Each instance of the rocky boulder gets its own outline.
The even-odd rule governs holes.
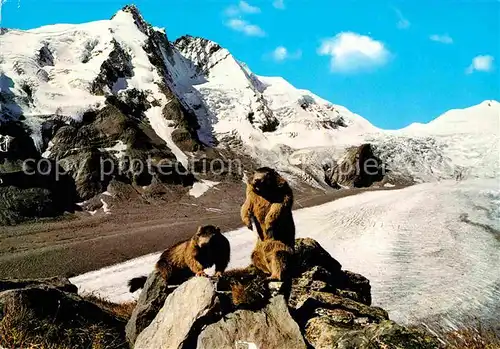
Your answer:
[[[270,299],[268,305],[259,311],[245,310],[239,310],[229,314],[217,322],[209,325],[198,336],[196,349],[209,349],[214,348],[227,349],[231,349],[235,347],[250,348],[253,346],[259,348],[284,348],[305,349],[306,345],[299,327],[290,314],[287,305],[286,301],[282,294]]]
[[[139,349],[159,348],[158,349],[192,348],[185,344],[191,341],[190,334],[195,331],[198,324],[205,317],[214,311],[217,299],[215,289],[212,283],[209,279],[200,277],[195,277],[182,285],[168,297],[164,305],[153,321],[137,338],[134,348]]]
[[[372,145],[368,144],[359,145],[361,146],[349,148],[341,158],[335,164],[327,164],[324,166],[326,183],[335,188],[347,187],[351,188],[356,187],[370,187],[373,183],[381,181],[384,177],[385,171],[382,161],[373,153]]]
[[[396,349],[430,349],[441,348],[436,338],[422,331],[406,328],[399,325],[392,321],[386,320],[381,322],[358,327],[358,329],[353,329],[343,321],[347,318],[329,315],[330,316],[322,316],[313,318],[306,326],[305,336],[313,348],[352,349],[383,349],[387,348]]]

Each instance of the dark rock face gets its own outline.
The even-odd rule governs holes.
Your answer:
[[[202,57],[201,55],[197,57],[198,59],[196,66],[199,73],[206,74],[217,62],[212,62],[212,66],[209,59],[212,55],[221,50],[223,50],[221,46],[210,41],[202,38],[196,37],[189,35],[184,35],[173,42],[174,47],[175,47],[180,51],[196,51],[196,46],[202,46],[204,54]]]
[[[232,348],[236,347],[250,348],[254,345],[259,348],[331,348],[374,349],[397,348],[428,349],[440,347],[436,339],[428,334],[401,326],[389,320],[387,312],[380,308],[371,306],[370,283],[364,276],[340,269],[341,265],[313,239],[297,239],[295,247],[296,253],[295,272],[290,282],[267,282],[264,276],[251,266],[247,268],[227,271],[221,279],[214,281],[197,277],[184,283],[164,300],[159,294],[163,289],[156,276],[151,276],[141,298],[156,299],[154,306],[140,307],[149,311],[148,318],[155,313],[150,323],[138,337],[135,343],[136,348],[162,347],[181,348]],[[238,303],[230,291],[231,285],[235,281],[244,285],[246,294],[238,294]]]
[[[373,183],[381,181],[384,177],[385,171],[383,163],[378,157],[374,155],[371,144],[364,144],[360,146],[348,149],[342,158],[335,164],[328,164],[324,166],[325,174],[325,182],[334,188],[347,187],[370,187]]]
[[[272,132],[276,131],[279,125],[279,121],[276,117],[273,112],[269,107],[267,102],[261,94],[258,99],[259,106],[256,111],[261,115],[262,115],[262,119],[260,121],[256,121],[255,124],[264,132]]]
[[[58,175],[55,163],[51,161],[40,162],[41,157],[36,148],[27,128],[20,123],[15,121],[0,124],[0,225],[12,225],[26,220],[43,217],[53,217],[74,209],[74,203],[76,199],[76,193],[73,179],[69,176],[64,174]]]
[[[76,294],[76,287],[63,278],[54,278],[42,280],[0,280],[0,346],[11,347],[43,347],[78,348],[100,347],[113,348],[126,348],[126,343],[124,335],[124,322],[107,311],[102,309],[95,304],[87,301]]]
[[[130,55],[126,52],[123,49],[114,39],[113,41],[113,48],[107,60],[102,63],[100,72],[94,81],[91,88],[92,93],[99,95],[103,95],[113,91],[113,86],[118,80],[120,78],[128,78],[133,76],[133,70]]]
[[[5,165],[9,162],[17,160],[22,160],[32,158],[39,155],[30,135],[28,128],[20,122],[16,121],[0,123],[0,166]]]
[[[107,98],[107,104],[103,109],[85,115],[81,124],[63,126],[58,129],[52,139],[53,144],[49,149],[50,153],[49,157],[58,160],[71,177],[74,178],[78,194],[81,199],[87,200],[107,190],[109,184],[113,178],[132,185],[147,186],[156,181],[161,183],[191,185],[194,180],[193,176],[180,164],[165,143],[154,131],[144,117],[144,111],[150,107],[142,91],[128,90],[125,96],[112,96]],[[108,150],[120,142],[125,148],[124,152]]]

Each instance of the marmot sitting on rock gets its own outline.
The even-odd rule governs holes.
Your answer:
[[[182,282],[195,275],[200,276],[206,276],[204,269],[209,268],[215,265],[215,276],[220,276],[226,269],[230,259],[230,244],[226,237],[220,232],[220,228],[210,225],[199,227],[196,233],[191,239],[177,244],[164,251],[156,264],[156,268],[166,282]],[[129,281],[130,292],[134,292],[143,287],[148,277],[144,276],[142,277],[134,278]]]
[[[265,240],[269,238],[280,241],[293,249],[295,241],[295,227],[292,214],[293,198],[293,192],[286,180],[273,169],[267,167],[263,167],[256,170],[247,184],[246,193],[246,200],[241,209],[241,217],[244,224],[251,230],[254,216],[262,231],[259,235],[260,240]]]
[[[273,169],[266,167],[257,169],[247,185],[246,200],[241,209],[241,217],[244,224],[251,230],[254,226],[259,237],[251,257],[254,266],[266,274],[270,275],[269,279],[280,280],[286,278],[286,272],[291,262],[295,241],[295,227],[292,214],[293,198],[293,193],[286,180]]]

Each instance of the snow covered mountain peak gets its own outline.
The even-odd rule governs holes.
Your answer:
[[[27,128],[39,153],[47,157],[64,156],[58,149],[66,148],[94,152],[119,147],[126,153],[137,154],[137,137],[148,144],[147,153],[159,147],[186,167],[193,156],[207,147],[231,149],[234,153],[252,157],[257,165],[273,166],[290,178],[316,186],[327,187],[323,166],[325,159],[335,161],[341,158],[348,148],[371,142],[381,158],[390,164],[392,169],[421,181],[452,177],[458,168],[471,168],[471,175],[492,177],[498,175],[498,160],[493,157],[498,145],[498,101],[488,101],[471,108],[451,111],[425,125],[415,124],[398,131],[384,131],[342,106],[333,104],[309,91],[297,88],[283,78],[259,76],[222,46],[210,40],[186,35],[170,44],[165,31],[148,24],[135,6],[125,6],[110,19],[82,24],[57,24],[30,30],[3,30],[0,35],[0,139],[15,136],[2,130],[2,124],[17,121]],[[78,159],[73,165],[76,174],[81,167]],[[61,138],[65,140],[64,147],[55,143]],[[67,127],[71,128],[72,136],[68,137]]]
[[[450,110],[426,124],[415,123],[401,130],[404,132],[424,132],[438,134],[492,134],[498,134],[500,127],[500,102],[493,100],[486,100],[479,104],[463,109],[456,109]]]

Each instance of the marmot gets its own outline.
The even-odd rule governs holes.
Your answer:
[[[266,274],[270,275],[269,279],[282,280],[287,278],[286,272],[289,267],[294,250],[295,240],[295,227],[292,214],[293,193],[286,180],[273,169],[266,167],[257,169],[247,185],[246,200],[241,209],[241,217],[244,224],[250,229],[255,228],[258,234],[258,240],[251,257],[254,266]]]
[[[260,226],[259,232],[259,239],[263,241],[269,238],[282,242],[293,249],[295,242],[295,227],[292,214],[293,198],[293,193],[286,180],[273,169],[266,167],[262,167],[255,171],[252,178],[248,182],[246,192],[246,200],[241,209],[241,217],[244,224],[250,229],[252,229],[252,217],[254,217]]]
[[[199,227],[196,233],[191,239],[177,244],[169,248],[162,253],[156,265],[157,270],[167,283],[172,282],[177,283],[182,282],[195,275],[200,276],[206,276],[204,269],[211,267],[215,264],[215,276],[220,276],[226,269],[230,259],[230,244],[227,238],[220,232],[220,228],[210,225]],[[134,278],[129,281],[130,292],[134,292],[144,286],[147,278],[143,277]]]
[[[289,269],[294,252],[294,248],[287,245],[281,241],[269,237],[264,240],[258,239],[255,247],[252,253],[251,258],[252,262],[255,267],[269,276],[268,279],[273,280],[283,280],[288,278]],[[251,217],[259,236],[263,235],[261,228],[255,217]]]

